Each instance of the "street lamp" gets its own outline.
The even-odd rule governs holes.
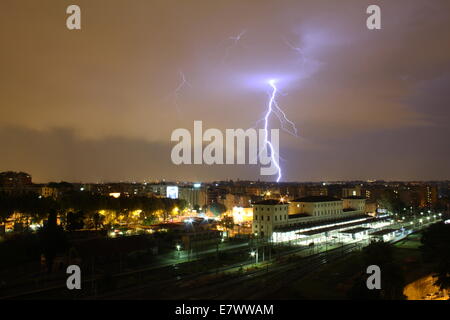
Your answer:
[[[259,263],[258,262],[258,251],[251,251],[250,255],[253,257],[255,257],[255,264]]]
[[[179,244],[176,245],[176,249],[178,260],[180,257],[180,255],[181,245]]]

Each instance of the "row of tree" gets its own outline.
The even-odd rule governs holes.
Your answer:
[[[97,213],[101,210],[109,210],[117,212],[125,213],[137,210],[141,210],[145,212],[151,213],[159,211],[168,216],[173,209],[178,208],[181,212],[186,206],[186,202],[182,200],[163,198],[151,198],[139,196],[121,197],[117,198],[86,192],[71,191],[57,199],[40,197],[39,195],[33,193],[13,195],[7,194],[0,194],[0,222],[3,222],[15,213],[19,213],[37,220],[43,220],[52,210],[59,213],[78,212],[82,212],[89,215]]]

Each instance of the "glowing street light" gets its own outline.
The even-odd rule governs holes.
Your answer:
[[[250,254],[252,258],[255,257],[255,262],[257,265],[258,261],[258,248],[256,251],[254,250],[251,251]]]

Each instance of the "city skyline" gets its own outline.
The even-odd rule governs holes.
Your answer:
[[[93,181],[70,181],[62,180],[40,181],[33,180],[33,175],[28,172],[20,171],[5,170],[2,174],[24,174],[30,176],[32,180],[32,183],[39,184],[60,183],[85,184],[164,184],[168,184],[172,183],[177,184],[203,184],[226,183],[245,183],[282,185],[297,184],[322,184],[325,186],[336,184],[357,184],[359,183],[368,184],[389,183],[387,184],[398,183],[412,184],[419,183],[445,183],[450,181],[449,179],[435,180],[397,180],[375,179],[359,180],[361,179],[349,180],[332,180],[302,181],[282,181],[280,182],[263,180],[239,179],[241,178],[234,179],[230,178],[222,180],[218,179],[214,180],[206,180],[202,181],[198,180],[185,180],[179,179],[171,180],[162,178],[162,179],[125,180],[115,180]]]
[[[0,171],[26,171],[38,182],[63,181],[88,183],[149,180],[214,181],[230,179],[274,181],[276,177],[259,175],[259,167],[255,165],[175,166],[171,161],[171,132],[178,128],[192,129],[194,121],[201,120],[206,128],[252,128],[263,117],[270,89],[266,82],[272,78],[278,78],[279,102],[288,119],[298,128],[298,138],[280,130],[280,158],[284,172],[282,182],[304,182],[372,180],[401,181],[444,181],[450,179],[448,138],[450,131],[447,87],[450,83],[450,47],[444,30],[450,29],[449,4],[444,1],[376,1],[382,9],[382,30],[366,29],[366,8],[372,1],[321,2],[289,1],[260,1],[256,11],[252,2],[206,1],[197,0],[189,3],[160,1],[135,1],[132,7],[120,1],[78,1],[82,11],[82,31],[69,31],[65,26],[67,4],[56,0],[38,4],[31,1],[7,1],[0,17],[0,29],[11,30],[3,35],[0,83],[5,93],[0,98],[0,130],[2,153]],[[274,116],[270,126],[282,128]]]

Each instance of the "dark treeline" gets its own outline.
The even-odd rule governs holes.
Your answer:
[[[112,210],[118,212],[125,213],[135,210],[143,210],[144,212],[151,213],[160,210],[167,216],[176,206],[182,211],[185,207],[185,201],[165,198],[152,198],[137,196],[115,198],[88,192],[79,192],[74,191],[66,193],[57,199],[45,198],[33,193],[14,195],[5,194],[0,193],[0,222],[4,221],[16,212],[37,219],[45,219],[53,209],[59,213],[66,213],[70,211],[81,211],[85,213],[94,213],[103,210]]]

